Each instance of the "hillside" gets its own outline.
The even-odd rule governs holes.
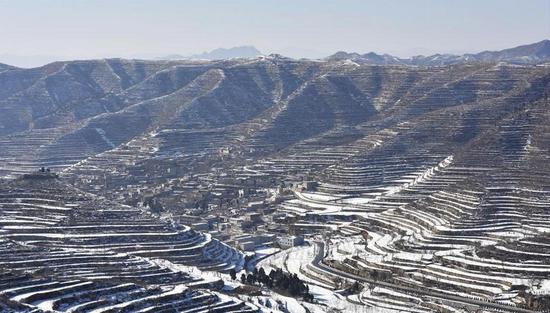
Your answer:
[[[517,106],[521,108],[546,96],[549,71],[547,67],[483,64],[425,68],[397,66],[360,66],[343,61],[297,61],[276,56],[247,61],[223,61],[205,62],[183,61],[130,61],[117,59],[55,63],[36,69],[11,69],[0,73],[4,88],[0,92],[0,135],[4,173],[24,171],[41,165],[64,168],[99,153],[125,146],[133,140],[145,140],[161,153],[178,142],[171,142],[176,132],[192,132],[211,144],[272,153],[304,141],[331,133],[350,132],[359,137],[404,123],[421,126],[417,120],[456,111],[459,128],[452,139],[463,145],[488,130],[477,123],[471,127],[466,112],[482,111],[485,119],[497,123]],[[502,107],[497,111],[486,110],[492,106]],[[183,143],[178,149],[192,149]],[[21,156],[21,150],[29,151]]]
[[[223,273],[244,267],[243,249],[262,260],[260,265],[293,272],[310,285],[317,299],[320,310],[339,301],[355,306],[408,311],[413,300],[415,312],[456,311],[463,308],[524,313],[542,311],[549,288],[550,171],[550,66],[478,61],[436,66],[382,65],[361,64],[344,57],[320,61],[290,59],[278,56],[212,61],[152,61],[115,59],[59,62],[32,69],[8,68],[0,73],[0,176],[8,179],[0,183],[0,240],[2,276],[0,308],[11,308],[101,311],[163,310],[169,312],[193,308],[253,312],[261,297],[222,294],[223,277],[211,282],[192,274],[192,268]],[[272,255],[253,254],[256,248],[291,234],[304,234],[307,244]],[[45,166],[60,176],[60,180],[35,182],[13,178]],[[351,288],[356,280],[366,287],[343,298],[333,290]],[[115,290],[121,297],[108,298],[109,290]],[[13,290],[21,280],[26,288]]]

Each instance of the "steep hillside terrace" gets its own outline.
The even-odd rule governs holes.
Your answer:
[[[479,176],[478,182],[464,181],[408,202],[379,211],[373,210],[366,214],[355,213],[359,219],[346,226],[340,228],[343,235],[360,234],[358,244],[351,250],[344,237],[333,236],[329,245],[327,263],[359,276],[372,278],[375,274],[394,284],[405,286],[419,287],[436,292],[452,294],[471,299],[481,299],[520,307],[524,301],[513,286],[524,285],[533,292],[537,292],[539,286],[530,282],[540,279],[546,279],[545,274],[550,268],[547,260],[548,248],[542,243],[547,236],[549,222],[546,210],[549,193],[541,189],[521,188],[518,180],[511,183],[508,179],[518,172],[511,171]],[[375,293],[385,299],[377,305],[369,293],[365,294],[368,305],[384,307],[383,303],[403,304],[409,301],[395,295],[398,290],[387,293]],[[315,197],[317,204],[322,207],[321,202],[330,203],[332,198]]]
[[[215,309],[227,306],[227,311],[250,312],[254,311],[241,301],[206,291],[195,291],[196,288],[215,288],[224,282],[189,275],[186,266],[194,266],[206,271],[225,271],[242,268],[243,262],[242,254],[207,235],[192,231],[187,227],[160,221],[137,209],[108,202],[74,190],[58,182],[28,181],[21,180],[4,184],[0,196],[0,265],[6,278],[0,276],[0,294],[6,299],[24,307],[48,310],[87,312],[94,310],[100,312],[145,310],[154,311],[177,308],[181,310],[195,308]],[[113,293],[120,296],[112,297]]]

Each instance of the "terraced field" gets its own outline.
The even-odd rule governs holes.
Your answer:
[[[315,303],[300,303],[311,311],[324,310],[339,303],[344,311],[353,309],[425,312],[459,312],[466,310],[541,312],[550,309],[550,101],[550,68],[547,64],[523,65],[485,62],[426,67],[361,65],[344,60],[312,61],[270,56],[255,59],[205,62],[113,60],[62,62],[31,70],[12,68],[0,73],[0,80],[13,82],[0,92],[0,174],[6,178],[0,188],[0,308],[7,310],[82,312],[188,312],[267,311],[259,306],[222,292],[224,281],[195,276],[192,269],[225,273],[245,267],[244,256],[235,242],[244,235],[304,234],[309,252],[293,248],[276,256],[262,256],[261,264],[292,270],[321,293],[330,290]],[[59,174],[60,179],[44,180],[14,179],[44,166]],[[244,215],[258,213],[264,225],[247,226]],[[178,221],[197,222],[203,233]],[[288,255],[300,255],[306,258],[299,266]],[[357,282],[361,285],[353,293],[342,292]]]
[[[207,235],[193,231],[187,227],[161,220],[134,208],[100,200],[55,181],[24,179],[3,184],[0,199],[1,214],[0,219],[0,267],[2,271],[0,278],[0,301],[7,310],[78,312],[196,312],[202,311],[217,312],[253,312],[253,308],[239,300],[211,291],[223,285],[222,281],[189,275],[187,268],[191,266],[207,271],[225,271],[242,268],[243,258],[241,253]]]
[[[316,191],[296,191],[296,198],[282,202],[281,210],[297,217],[301,222],[294,224],[298,230],[308,232],[321,228],[335,232],[324,246],[324,259],[303,273],[323,284],[348,272],[347,279],[363,279],[377,286],[376,281],[385,282],[384,286],[371,288],[353,297],[352,301],[375,307],[408,311],[413,303],[415,312],[450,311],[466,306],[472,301],[484,301],[486,308],[511,311],[527,308],[542,310],[548,303],[550,265],[547,242],[550,237],[550,173],[548,169],[548,148],[534,147],[530,130],[545,128],[539,123],[549,117],[547,107],[540,104],[505,120],[486,137],[467,150],[457,153],[447,147],[433,147],[434,141],[419,143],[397,153],[392,145],[376,147],[369,153],[340,162],[317,175],[319,184]],[[537,306],[527,305],[525,293],[547,297]],[[408,128],[400,136],[408,136],[416,129]],[[546,132],[537,138],[548,138],[550,133]],[[454,301],[451,297],[461,297],[462,301]],[[426,145],[438,152],[428,152]]]

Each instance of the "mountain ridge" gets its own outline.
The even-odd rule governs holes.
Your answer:
[[[496,51],[484,51],[473,54],[470,53],[461,55],[447,54],[437,54],[426,56],[421,55],[408,58],[401,58],[386,54],[379,54],[372,52],[361,54],[354,52],[349,53],[344,51],[340,51],[324,59],[335,61],[351,60],[360,64],[383,65],[401,65],[430,66],[445,65],[469,62],[506,62],[522,64],[536,64],[550,61],[550,40],[545,39],[539,42],[519,46]]]
[[[319,59],[299,58],[292,58],[284,57],[278,54],[270,54],[269,56],[292,59],[334,61],[342,61],[349,60],[359,64],[376,65],[400,65],[423,66],[437,66],[471,62],[506,62],[518,64],[536,64],[550,62],[550,40],[546,39],[539,42],[496,51],[484,51],[477,53],[468,53],[460,55],[452,54],[435,54],[426,56],[420,55],[404,58],[397,57],[386,53],[381,54],[374,52],[363,53],[339,51],[327,57]],[[56,61],[39,66],[24,69],[41,68],[55,64],[61,64],[79,61],[121,60],[160,61],[170,62],[187,60],[196,62],[219,61],[242,58],[252,59],[266,56],[252,45],[227,48],[219,48],[198,54],[189,55],[173,54],[149,59],[145,58],[124,58],[116,57],[62,61]],[[22,68],[8,64],[0,63],[0,71],[18,69]]]

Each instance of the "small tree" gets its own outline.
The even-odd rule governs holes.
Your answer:
[[[236,280],[236,273],[235,269],[232,268],[229,272],[230,276],[232,280]]]
[[[270,272],[269,277],[272,279],[270,280],[275,280],[276,278],[276,272],[273,268]]]
[[[260,283],[265,284],[269,278],[269,276],[267,276],[264,269],[260,267],[257,274],[257,279]]]
[[[260,267],[258,271],[258,274],[261,276],[266,276],[265,270],[261,267]]]
[[[248,274],[248,277],[247,275],[246,279],[249,284],[253,284],[255,282],[255,278],[253,274]]]
[[[245,274],[244,273],[242,274],[241,275],[240,279],[243,284],[245,284],[247,279]]]

